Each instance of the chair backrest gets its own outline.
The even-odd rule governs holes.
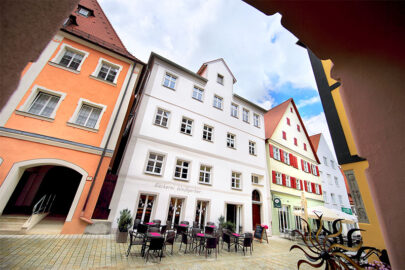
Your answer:
[[[140,223],[139,225],[138,223],[137,232],[138,233],[143,233],[143,234],[147,232],[148,226],[144,224]]]
[[[172,222],[169,220],[166,221],[167,228],[169,231],[172,227]]]
[[[135,219],[133,227],[133,230],[137,229],[138,225],[142,222],[141,221],[140,219]]]
[[[251,233],[245,233],[245,237],[252,238],[253,238],[253,234]]]
[[[224,242],[229,243],[230,243],[230,235],[226,233],[223,233],[222,237]]]
[[[160,229],[157,227],[149,227],[149,232],[160,232]]]
[[[182,236],[182,243],[187,244],[188,244],[188,235],[185,233],[183,233]]]
[[[177,226],[177,231],[176,229],[177,233],[177,234],[181,234],[186,232],[187,231],[187,227],[179,226]]]
[[[184,224],[189,225],[189,222],[187,221],[181,221],[180,224]]]
[[[163,234],[165,234],[167,229],[167,225],[162,225],[160,233]]]
[[[205,226],[205,231],[203,231],[207,234],[213,234],[214,232],[214,228],[207,226]]]
[[[169,231],[166,238],[166,243],[172,244],[173,245],[175,237],[175,232],[173,231]]]
[[[214,237],[210,237],[206,239],[206,248],[216,248],[217,246],[217,239]]]
[[[161,221],[160,219],[155,219],[151,221],[154,223],[159,223],[160,225]]]
[[[215,223],[213,222],[207,222],[207,226],[213,225],[214,227],[215,225]]]
[[[164,243],[164,238],[162,237],[158,237],[156,238],[152,238],[150,242],[149,249],[150,250],[162,250]]]
[[[252,243],[252,238],[250,237],[245,237],[243,241],[243,246],[246,247],[250,247]]]
[[[193,222],[193,228],[199,228],[199,226],[198,222],[194,221]]]
[[[201,233],[201,230],[198,228],[193,228],[192,231],[192,236],[195,237],[197,233]]]

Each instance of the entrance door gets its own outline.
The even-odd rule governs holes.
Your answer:
[[[242,207],[241,205],[227,204],[226,220],[229,221],[230,221],[235,224],[235,230],[236,232],[240,232],[242,229],[241,217]]]
[[[253,230],[256,226],[261,224],[261,216],[260,205],[261,207],[260,195],[258,191],[257,190],[253,190],[252,195],[252,220]]]
[[[148,223],[146,222],[150,222],[152,212],[155,199],[155,195],[141,194],[138,204],[138,207],[135,219],[139,219],[143,222]]]
[[[207,221],[207,214],[209,201],[197,201],[197,204],[195,218],[195,222],[197,222],[198,223],[200,228],[204,228],[205,225]]]
[[[182,212],[183,205],[184,203],[184,199],[180,198],[171,198],[169,208],[167,221],[168,220],[172,222],[172,224],[179,224]]]
[[[283,205],[282,208],[279,208],[279,229],[280,232],[284,232],[285,230],[290,228],[289,213],[289,206]]]

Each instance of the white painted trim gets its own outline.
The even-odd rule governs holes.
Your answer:
[[[94,130],[98,130],[103,115],[107,107],[106,105],[95,103],[90,101],[86,99],[80,98],[78,102],[78,104],[73,115],[72,116],[69,120],[68,123],[77,126],[77,125],[75,122],[77,118],[79,112],[82,106],[83,105],[87,105],[95,107],[101,108],[102,110],[96,124],[94,128]]]
[[[165,153],[160,151],[148,150],[147,155],[145,160],[144,169],[144,171],[143,169],[144,174],[150,175],[159,176],[163,177],[164,176],[165,166],[167,161],[167,157],[168,153]],[[162,163],[161,173],[159,174],[151,172],[150,172],[146,170],[149,158],[149,157],[151,153],[158,155],[163,155],[163,159]]]
[[[27,112],[34,101],[39,92],[43,92],[52,95],[57,96],[61,97],[60,98],[53,111],[49,118],[54,119],[55,119],[56,112],[58,109],[61,103],[65,98],[66,97],[66,93],[61,92],[54,90],[48,89],[42,86],[36,85],[34,85],[29,96],[26,100],[19,108],[20,111],[28,113],[29,114],[25,116],[30,116],[30,113]]]
[[[176,156],[175,158],[173,174],[173,178],[174,180],[178,180],[184,182],[188,182],[190,181],[192,162],[188,159]],[[176,169],[177,165],[177,161],[188,162],[189,164],[188,168],[187,177],[188,178],[184,179],[180,177],[175,177]]]
[[[82,55],[83,57],[83,58],[77,69],[75,71],[81,72],[80,71],[82,66],[89,54],[89,52],[84,51],[71,46],[65,43],[63,43],[60,48],[60,49],[56,55],[50,62],[59,66],[61,65],[59,64],[64,55],[67,50],[69,50]]]
[[[111,62],[104,58],[100,57],[97,64],[96,68],[91,75],[92,76],[97,78],[99,72],[101,68],[103,63],[104,63],[118,69],[117,73],[114,79],[113,84],[117,84],[117,80],[119,76],[121,71],[123,68],[121,65]],[[111,83],[111,82],[106,81],[106,82]],[[101,81],[105,81],[103,80],[101,79]]]
[[[164,72],[164,76],[163,76],[161,84],[162,86],[171,90],[176,91],[177,87],[178,87],[179,79],[180,77],[174,73],[175,72],[165,70]],[[175,88],[171,88],[169,87],[164,85],[165,77],[167,75],[168,75],[175,78],[176,80],[174,87]]]
[[[26,160],[15,163],[9,171],[7,176],[0,187],[0,216],[24,172],[28,168],[35,167],[45,165],[51,165],[62,166],[67,167],[74,170],[82,175],[79,186],[78,187],[73,201],[65,221],[71,221],[75,211],[84,187],[88,173],[83,169],[77,165],[64,160],[56,159],[36,159],[32,160]]]

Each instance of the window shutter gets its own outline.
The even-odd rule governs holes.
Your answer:
[[[316,183],[311,183],[311,185],[312,193],[316,193],[315,184]]]
[[[320,184],[319,187],[320,195],[322,195],[322,186]]]
[[[274,158],[273,147],[270,143],[269,146],[269,150],[271,159],[272,158]]]
[[[305,171],[304,166],[304,160],[301,159],[302,170]]]
[[[320,176],[319,171],[319,169],[317,165],[316,168],[317,176]]]
[[[282,185],[285,186],[286,186],[286,178],[285,174],[282,174]]]
[[[290,177],[291,182],[291,186],[292,188],[296,188],[296,179],[294,177]]]
[[[294,158],[293,154],[290,153],[289,156],[290,161],[290,165],[295,166],[293,165],[294,163],[293,157]]]
[[[307,182],[308,181],[304,180],[304,187],[306,192],[308,192],[307,187]]]
[[[282,149],[278,150],[280,151],[280,159],[284,164],[284,159],[283,150]]]
[[[273,183],[276,183],[276,173],[273,169],[272,174],[272,179]]]
[[[300,180],[300,186],[302,191],[304,187],[303,186],[303,182],[304,181]]]

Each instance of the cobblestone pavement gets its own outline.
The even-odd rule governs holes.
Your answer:
[[[100,236],[90,235],[0,235],[0,269],[130,269],[190,269],[194,270],[215,269],[296,269],[297,261],[304,256],[300,251],[289,252],[290,247],[295,242],[273,236],[269,238],[269,244],[255,241],[252,256],[248,252],[245,257],[242,252],[227,252],[226,249],[221,249],[217,259],[213,253],[206,259],[204,255],[184,253],[184,246],[179,253],[179,244],[175,243],[173,255],[167,252],[161,262],[157,260],[146,262],[140,255],[140,246],[133,246],[129,257],[125,257],[128,244],[116,244],[114,235],[104,235]],[[306,265],[300,269],[309,269]]]

